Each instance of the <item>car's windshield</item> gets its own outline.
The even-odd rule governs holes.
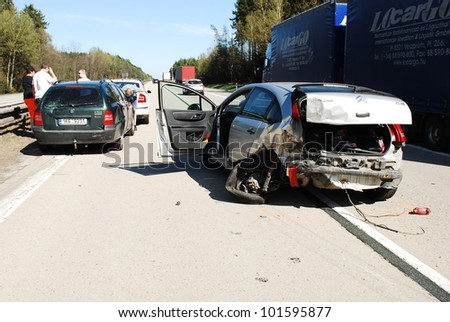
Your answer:
[[[64,87],[62,88],[54,88],[49,90],[43,101],[42,105],[44,108],[65,107],[93,106],[103,106],[102,102],[101,95],[98,89],[92,87],[88,88],[84,87]]]

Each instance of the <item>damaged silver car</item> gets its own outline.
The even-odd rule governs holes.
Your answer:
[[[310,83],[258,83],[241,87],[230,95],[217,107],[205,97],[199,94],[186,97],[171,84],[160,84],[160,109],[158,118],[161,154],[165,155],[201,149],[204,163],[207,167],[223,166],[232,170],[225,187],[242,202],[253,203],[264,203],[267,196],[285,184],[295,188],[311,184],[320,189],[348,189],[362,191],[375,200],[386,200],[394,195],[402,179],[402,149],[406,140],[401,124],[411,124],[411,111],[405,102],[389,94],[362,87],[342,84]]]

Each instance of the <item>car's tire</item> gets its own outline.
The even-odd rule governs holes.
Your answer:
[[[433,150],[444,150],[447,146],[447,140],[446,133],[445,124],[444,120],[438,117],[432,117],[427,120],[424,125],[423,133],[423,137],[425,145],[429,148]]]
[[[149,116],[148,115],[142,118],[142,123],[145,124],[149,124]]]
[[[364,194],[370,199],[376,201],[384,201],[394,196],[397,190],[397,188],[393,188],[389,189],[385,188],[378,188],[376,189],[364,190]]]
[[[265,198],[258,194],[246,192],[241,190],[241,185],[243,180],[242,176],[242,172],[238,163],[233,169],[230,174],[226,182],[225,188],[240,202],[248,204],[265,204]]]

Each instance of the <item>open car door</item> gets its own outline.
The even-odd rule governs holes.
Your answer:
[[[158,129],[159,153],[161,157],[169,157],[175,154],[186,154],[195,151],[200,151],[206,145],[213,124],[216,107],[214,103],[205,96],[184,86],[168,82],[159,82],[158,87],[158,99],[159,103],[156,112],[157,123]]]

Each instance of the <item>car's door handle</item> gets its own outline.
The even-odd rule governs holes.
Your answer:
[[[202,115],[200,114],[195,114],[190,118],[194,120],[196,119],[200,119]]]
[[[254,128],[250,128],[246,130],[248,131],[247,132],[252,135],[252,134],[256,134],[254,133],[256,132]]]

